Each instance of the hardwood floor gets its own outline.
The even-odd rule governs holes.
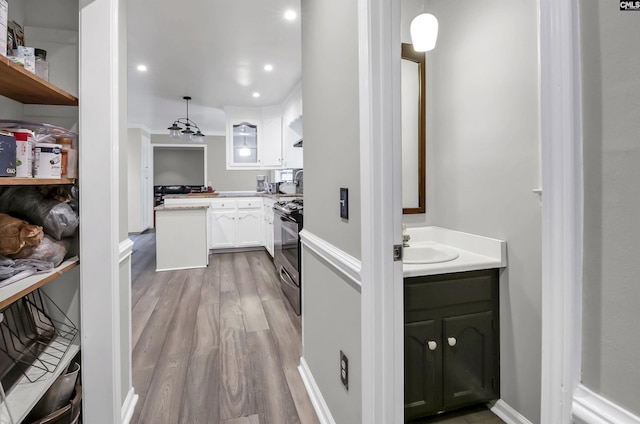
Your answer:
[[[155,272],[155,234],[151,233],[131,237],[134,242],[132,262],[132,310],[133,386],[140,397],[131,422],[142,424],[200,424],[314,424],[319,423],[297,370],[301,349],[301,322],[282,295],[271,258],[264,251],[212,254],[207,269]]]

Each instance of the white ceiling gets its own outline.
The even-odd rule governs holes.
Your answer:
[[[301,49],[300,0],[185,0],[178,2],[174,0],[128,0],[128,125],[144,125],[156,133],[169,133],[166,129],[173,121],[186,116],[186,102],[181,98],[186,95],[193,97],[189,107],[189,118],[196,122],[205,135],[222,135],[225,130],[224,106],[247,106],[256,107],[280,104],[301,78]],[[284,20],[284,12],[289,9],[294,10],[298,17],[293,21]],[[145,64],[149,71],[142,73],[136,70],[138,64]],[[263,68],[266,63],[273,64],[274,70],[267,73]],[[252,96],[253,92],[260,92],[259,99]]]

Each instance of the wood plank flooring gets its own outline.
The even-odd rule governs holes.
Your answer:
[[[319,424],[297,369],[301,352],[301,322],[283,296],[271,258],[264,251],[212,254],[207,269],[155,272],[155,234],[151,232],[131,237],[134,242],[132,262],[132,308],[133,386],[140,397],[131,422],[142,424],[299,424]]]

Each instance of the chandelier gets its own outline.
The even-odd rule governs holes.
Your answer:
[[[175,138],[180,138],[191,141],[201,143],[204,141],[204,134],[200,130],[197,124],[193,121],[189,119],[188,110],[188,105],[191,98],[190,96],[184,96],[183,98],[187,103],[187,111],[186,118],[179,118],[173,122],[172,126],[168,127],[170,137]],[[198,130],[196,132],[192,129]]]

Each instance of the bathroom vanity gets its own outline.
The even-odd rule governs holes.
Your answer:
[[[435,227],[409,229],[411,240],[405,250],[407,261],[403,266],[404,273],[405,383],[405,421],[496,399],[500,397],[499,334],[499,269],[506,266],[506,242]]]

